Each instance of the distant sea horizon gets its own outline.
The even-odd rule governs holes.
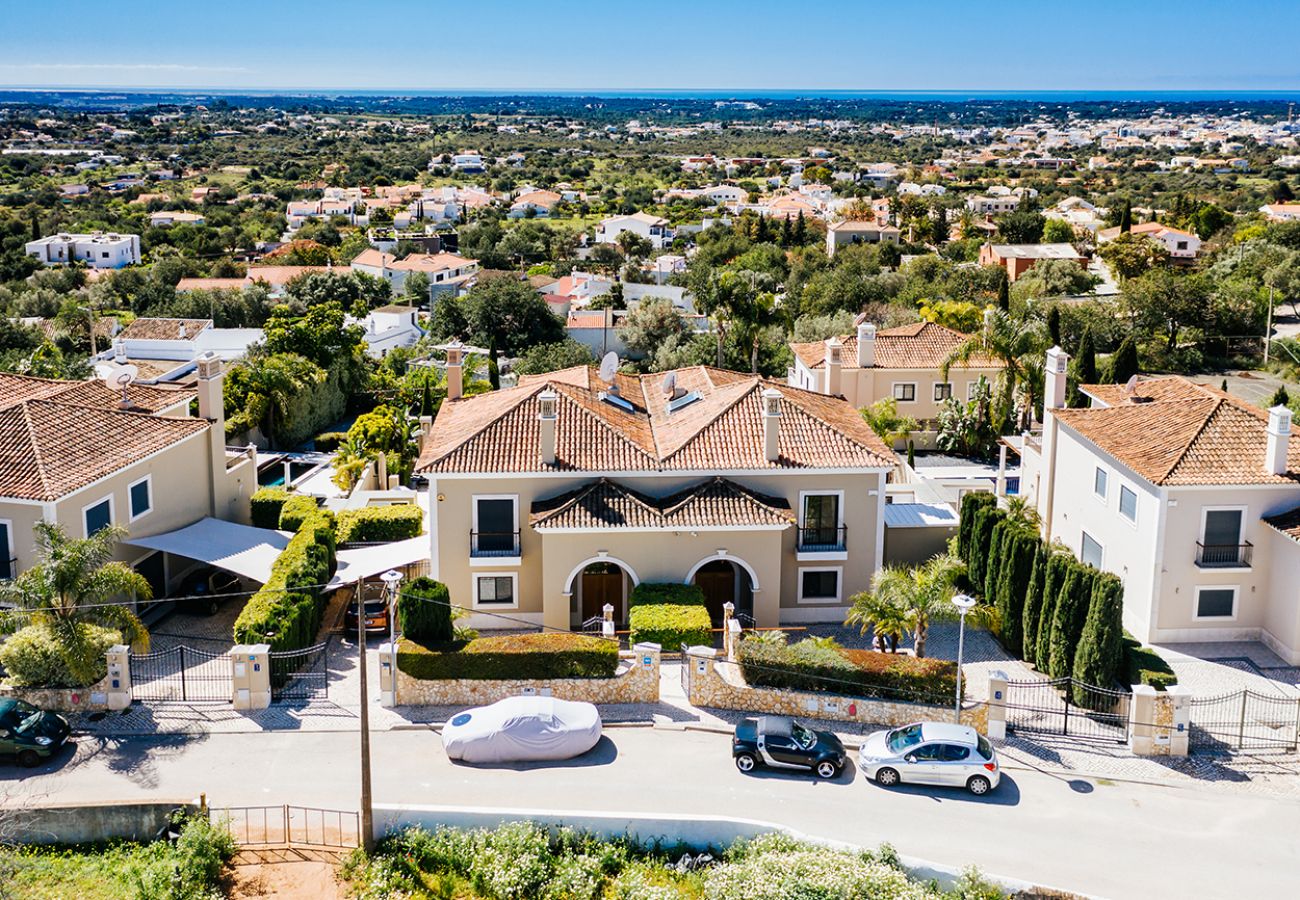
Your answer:
[[[951,101],[1007,100],[1057,102],[1199,102],[1219,100],[1300,100],[1300,88],[1262,89],[1114,90],[1106,89],[1056,90],[939,90],[755,89],[579,89],[495,88],[491,89],[435,88],[422,89],[321,87],[317,88],[269,87],[248,88],[221,86],[201,87],[29,85],[0,85],[0,93],[26,93],[35,92],[109,94],[125,92],[144,94],[283,96],[303,97],[486,98],[496,97],[567,98],[722,101],[858,100]]]

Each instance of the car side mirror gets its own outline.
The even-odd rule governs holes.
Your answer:
[[[8,730],[0,729],[0,738],[6,738],[10,736]]]
[[[916,758],[915,754],[910,753],[904,756],[904,760],[908,763],[916,763]]]

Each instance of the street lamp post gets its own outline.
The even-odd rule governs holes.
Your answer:
[[[380,577],[385,586],[389,605],[388,616],[390,636],[390,647],[395,647],[395,623],[398,587],[404,576],[400,572],[391,569],[384,573]]]
[[[955,594],[951,601],[958,610],[960,619],[959,630],[959,644],[957,658],[957,679],[954,712],[956,724],[960,724],[960,718],[962,695],[962,666],[964,650],[964,626],[966,615],[976,604],[975,598],[965,594]]]

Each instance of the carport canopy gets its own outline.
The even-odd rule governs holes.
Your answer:
[[[269,580],[273,563],[287,545],[292,536],[286,532],[259,528],[209,517],[205,517],[191,525],[174,531],[148,537],[130,538],[122,542],[127,545],[164,552],[202,562],[262,584]]]
[[[330,590],[362,579],[372,577],[391,569],[399,568],[430,558],[431,548],[429,535],[383,544],[340,550],[337,555],[337,570],[329,584]]]

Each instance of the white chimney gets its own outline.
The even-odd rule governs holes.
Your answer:
[[[838,338],[833,336],[825,341],[825,347],[823,393],[831,395],[838,395],[842,393],[842,345]]]
[[[1267,430],[1266,466],[1271,474],[1280,475],[1288,471],[1288,454],[1292,417],[1291,411],[1285,406],[1279,405],[1270,409]]]
[[[782,396],[781,392],[771,387],[762,392],[763,410],[763,424],[765,459],[770,462],[776,462],[779,458],[779,438]]]
[[[857,364],[859,368],[870,368],[874,366],[877,327],[873,323],[865,322],[857,325]]]
[[[198,382],[198,406],[199,416],[222,426],[224,436],[223,368],[221,359],[215,352],[207,351],[199,357],[197,362]]]
[[[457,400],[461,398],[463,393],[463,345],[457,340],[448,345],[446,349],[447,363],[446,367],[447,389],[447,400]]]
[[[1047,351],[1046,358],[1046,372],[1045,409],[1060,409],[1066,407],[1067,387],[1067,370],[1070,356],[1057,345]]]
[[[544,465],[553,465],[556,460],[556,443],[557,407],[558,395],[549,388],[538,395],[539,405],[538,421],[539,427],[539,440],[541,460]]]

